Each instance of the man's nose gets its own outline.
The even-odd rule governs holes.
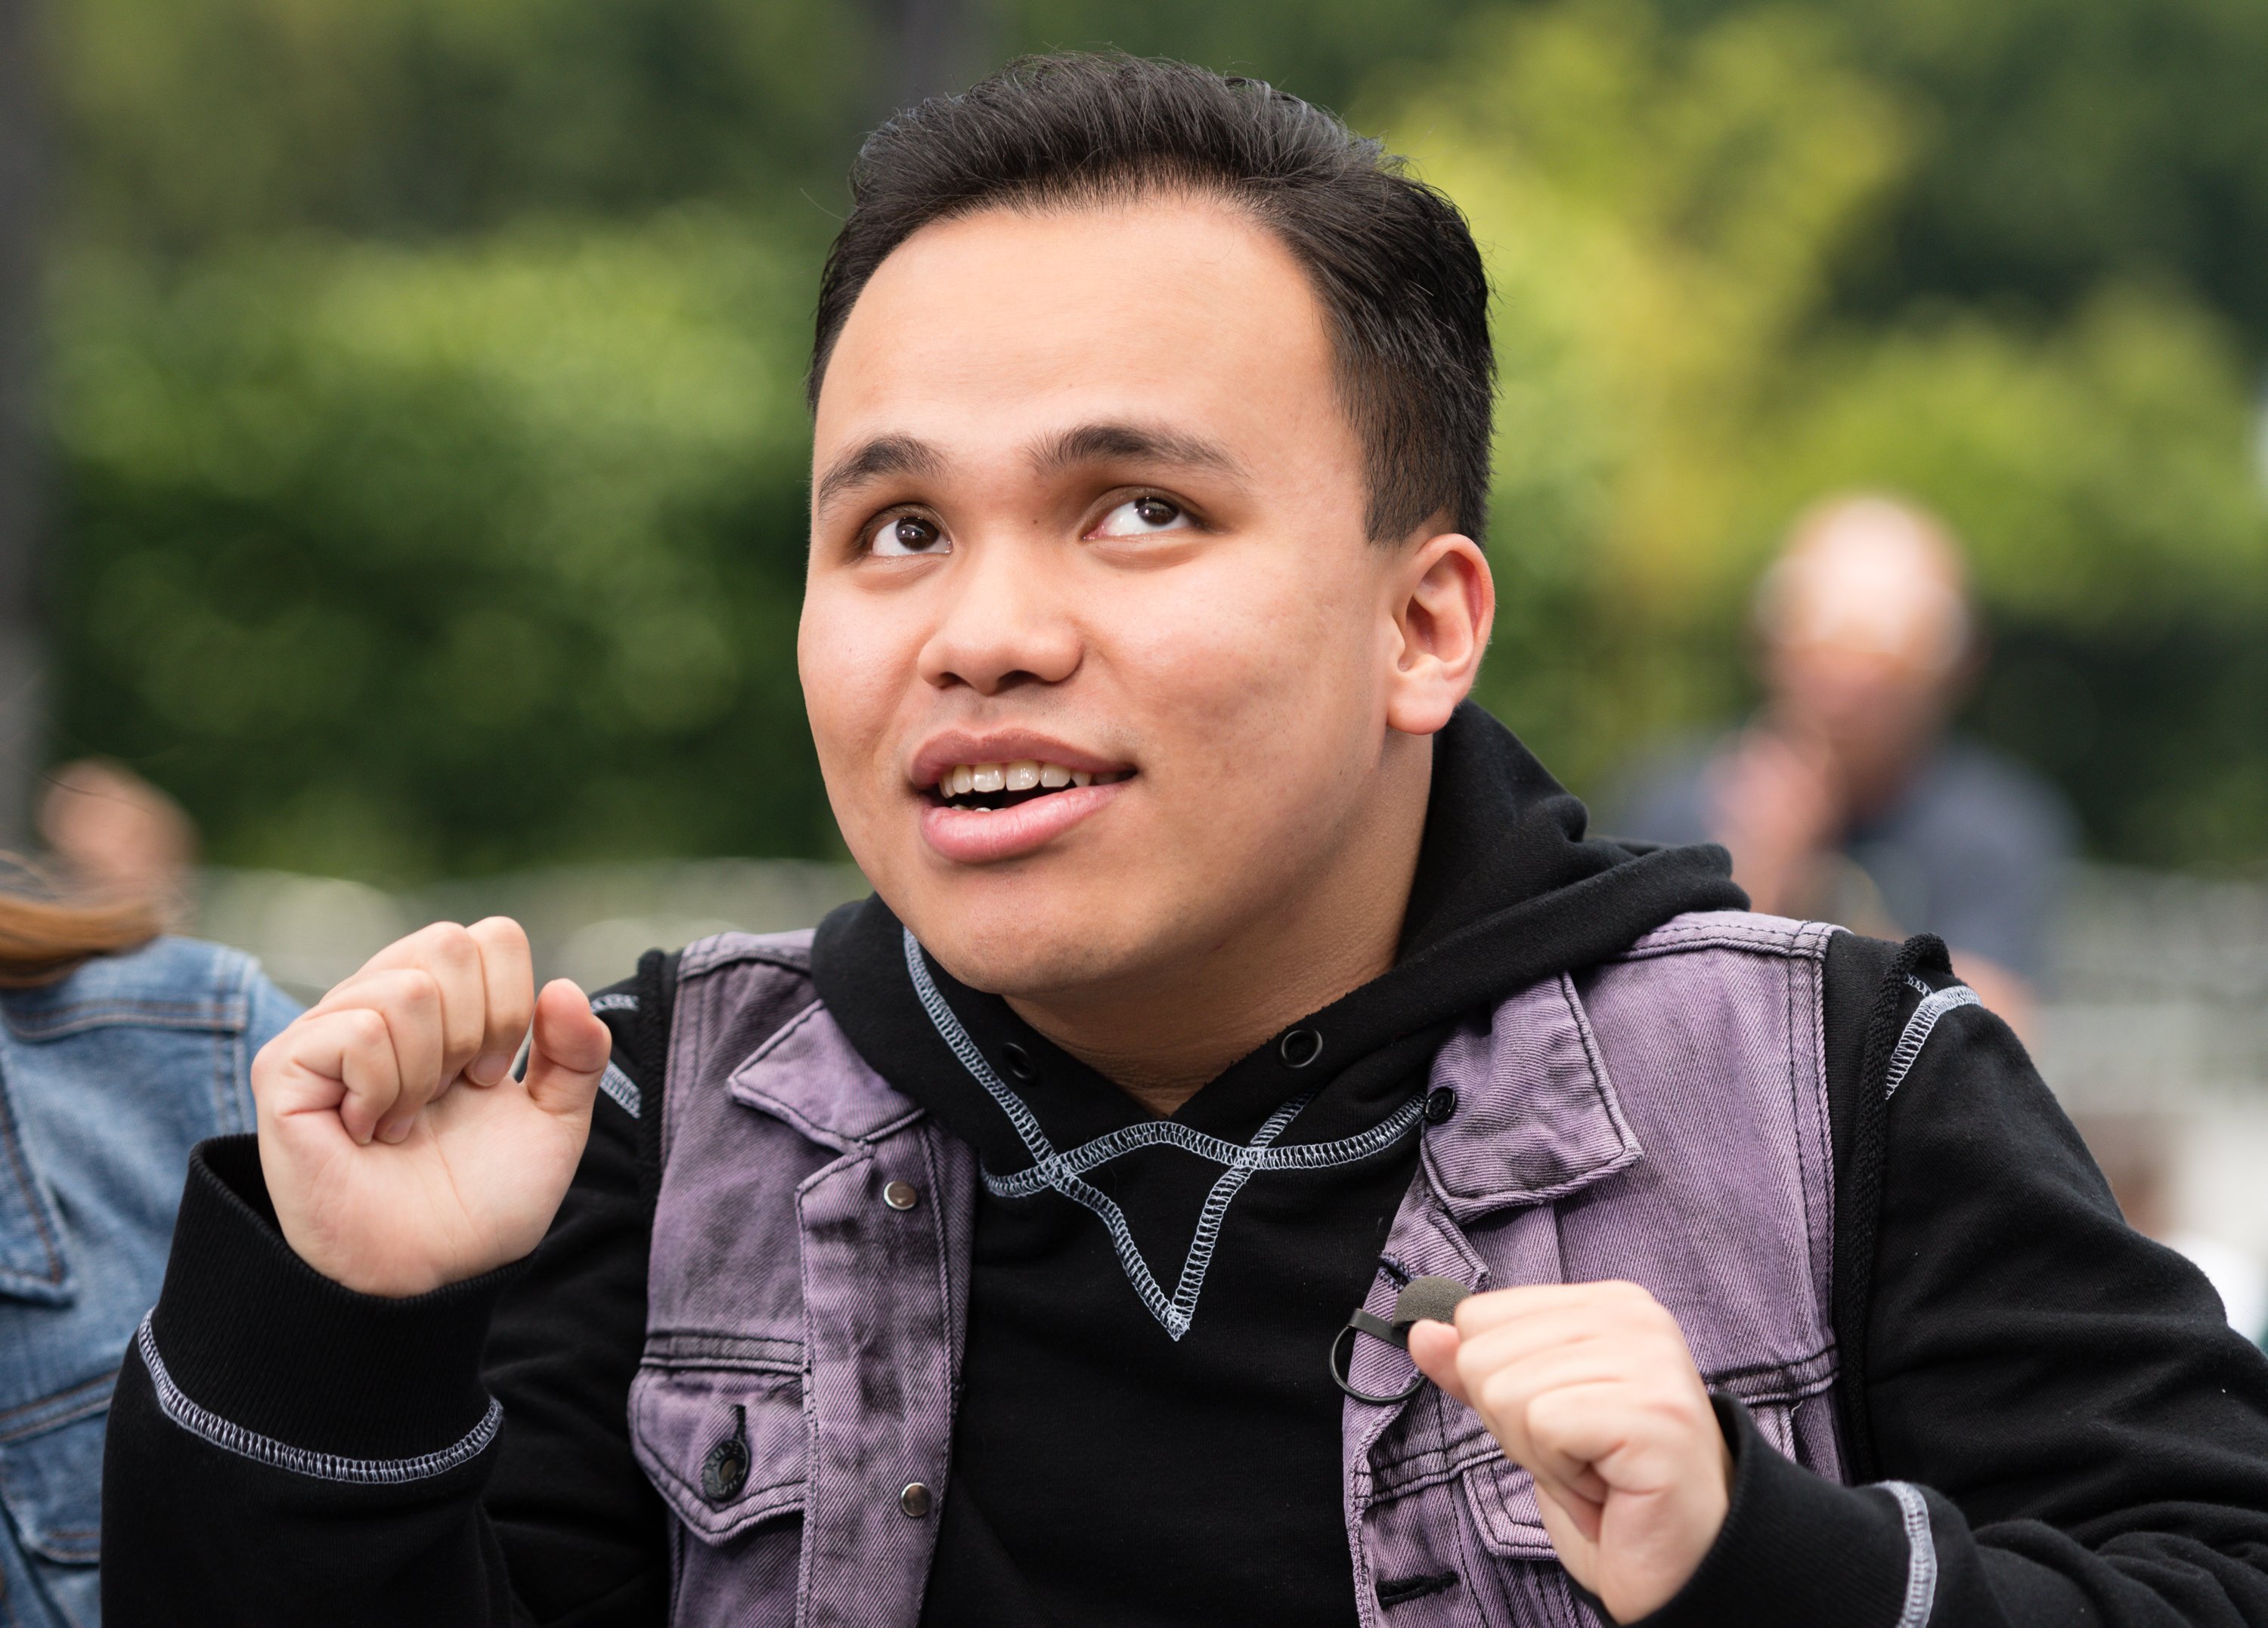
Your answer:
[[[1064,575],[1049,548],[1011,540],[975,543],[954,564],[954,583],[920,659],[921,677],[940,689],[965,686],[988,697],[1025,684],[1057,684],[1071,677],[1081,659],[1082,640],[1065,594]]]

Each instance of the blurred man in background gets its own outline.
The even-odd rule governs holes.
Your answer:
[[[2045,934],[2071,846],[2072,819],[2058,794],[2017,764],[1948,734],[1948,721],[1980,665],[1981,649],[1960,549],[1943,524],[1913,505],[1891,497],[1862,495],[1831,498],[1802,516],[1758,590],[1755,618],[1767,701],[1757,717],[1732,737],[1650,765],[1618,804],[1616,830],[1661,842],[1719,841],[1733,853],[1736,877],[1762,912],[1837,921],[1873,935],[1934,933],[1948,943],[1960,975],[2021,1032],[2027,1032],[2044,969]]]

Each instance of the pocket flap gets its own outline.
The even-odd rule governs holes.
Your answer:
[[[69,1565],[91,1565],[99,1558],[100,1528],[100,1481],[107,1410],[85,1414],[37,1434],[0,1441],[0,1500],[23,1548],[48,1560]],[[107,1400],[107,1380],[99,1400]]]
[[[1550,1559],[1557,1558],[1541,1516],[1539,1495],[1530,1472],[1511,1463],[1498,1450],[1468,1467],[1462,1476],[1465,1492],[1483,1541],[1491,1553],[1508,1558]],[[1750,1404],[1749,1412],[1762,1435],[1773,1448],[1792,1459],[1796,1458],[1790,1408],[1785,1404]]]
[[[1537,1492],[1531,1474],[1504,1457],[1499,1451],[1469,1466],[1463,1473],[1464,1490],[1484,1544],[1493,1555],[1528,1559],[1557,1559],[1556,1553],[1542,1522]]]
[[[702,1356],[694,1360],[652,1343],[630,1388],[630,1412],[633,1448],[643,1469],[684,1526],[709,1544],[721,1544],[764,1519],[803,1508],[807,1471],[807,1433],[804,1410],[800,1352],[778,1349],[784,1342],[705,1338]]]

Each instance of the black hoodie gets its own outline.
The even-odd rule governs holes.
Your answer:
[[[1031,1628],[1074,1624],[1123,1628],[1192,1622],[1229,1597],[1252,1628],[1355,1623],[1340,1482],[1342,1397],[1325,1363],[1330,1342],[1373,1281],[1389,1225],[1415,1174],[1418,1138],[1406,1130],[1373,1153],[1328,1168],[1268,1172],[1236,1189],[1199,1278],[1182,1270],[1220,1167],[1172,1146],[1151,1146],[1085,1173],[1120,1209],[1146,1270],[1166,1295],[1197,1291],[1186,1333],[1173,1335],[1138,1294],[1101,1218],[1061,1194],[978,1195],[963,1383],[924,1628]],[[1744,906],[1721,849],[1685,847],[1643,855],[1583,836],[1585,811],[1494,719],[1468,706],[1438,737],[1429,818],[1395,965],[1378,979],[1293,1023],[1204,1085],[1172,1118],[1194,1130],[1243,1145],[1288,1104],[1300,1103],[1278,1145],[1335,1142],[1373,1132],[1422,1090],[1434,1051],[1460,1018],[1541,979],[1595,964],[1682,912]],[[1033,1162],[1008,1118],[942,1041],[909,983],[901,925],[877,898],[833,914],[817,934],[813,966],[820,994],[865,1060],[977,1151],[988,1177],[1011,1177]],[[1008,1058],[1014,1089],[1056,1149],[1071,1149],[1152,1117],[1131,1097],[1031,1030],[1000,999],[963,986],[932,962],[929,973],[984,1056]],[[1270,1588],[1250,1589],[1254,1554],[1269,1556]]]
[[[1926,955],[1838,935],[1827,950],[1825,1028],[1837,1199],[1835,1305],[1845,1446],[1859,1474],[1919,1484],[1934,1536],[1933,1628],[2268,1623],[2268,1362],[2224,1326],[2213,1293],[2184,1261],[2124,1228],[2098,1173],[2005,1025],[1974,1006],[1940,1021],[1890,1102],[1867,1061],[1899,1032]],[[151,1324],[179,1391],[225,1435],[399,1461],[474,1441],[491,1395],[503,1404],[501,1434],[446,1470],[378,1484],[320,1479],[176,1426],[136,1348],[120,1372],[105,1466],[104,1611],[108,1628],[181,1623],[629,1627],[664,1622],[676,1541],[629,1447],[625,1399],[642,1351],[659,1115],[633,1116],[621,1096],[599,1102],[585,1159],[545,1242],[526,1262],[406,1302],[353,1294],[299,1263],[277,1232],[250,1136],[203,1143],[193,1159],[163,1293]],[[1410,1174],[1407,1140],[1303,1186],[1256,1181],[1235,1199],[1186,1337],[1167,1340],[1087,1214],[1054,1199],[980,1202],[966,1367],[928,1622],[1347,1622],[1357,1609],[1339,1513],[1338,1410],[1322,1347],[1368,1279],[1386,1219]],[[1440,1024],[1539,976],[1596,962],[1677,911],[1737,904],[1717,850],[1640,851],[1581,838],[1582,811],[1506,733],[1468,709],[1440,737],[1424,847],[1395,969],[1295,1026],[1322,1037],[1314,1061],[1290,1071],[1272,1042],[1205,1087],[1178,1117],[1241,1140],[1278,1104],[1314,1090],[1284,1134],[1308,1141],[1370,1125],[1418,1088]],[[1726,1404],[1735,1471],[1728,1521],[1697,1573],[1648,1627],[1919,1624],[1910,1537],[1889,1495],[1836,1486],[1783,1460]],[[1027,1159],[908,1013],[907,965],[887,912],[871,902],[829,919],[816,958],[833,1014],[874,1064],[1005,1176]],[[1030,1097],[1058,1146],[1141,1117],[1124,1096],[932,966],[958,1018],[984,1038],[1026,1047]],[[1209,1168],[1152,1152],[1106,1173],[1154,1274],[1177,1276]],[[674,963],[657,953],[599,1004],[633,1082],[659,1082]]]

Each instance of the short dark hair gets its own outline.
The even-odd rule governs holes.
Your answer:
[[[1397,540],[1438,513],[1476,539],[1486,524],[1494,378],[1485,270],[1464,216],[1443,194],[1406,174],[1403,162],[1327,112],[1263,83],[1172,61],[1085,53],[1022,57],[961,94],[932,98],[893,117],[867,137],[851,169],[852,209],[830,249],[821,280],[808,393],[814,406],[832,348],[855,301],[884,259],[921,227],[990,207],[1076,205],[1186,187],[1241,205],[1285,244],[1307,272],[1332,322],[1340,390],[1366,452],[1370,536]]]

